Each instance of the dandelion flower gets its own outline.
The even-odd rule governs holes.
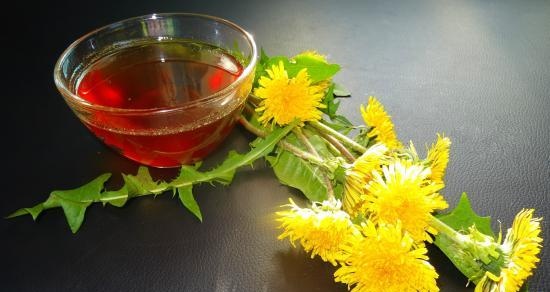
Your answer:
[[[532,275],[536,263],[540,261],[538,255],[541,249],[542,238],[540,236],[541,229],[540,224],[541,218],[533,218],[534,209],[529,209],[520,211],[516,216],[512,226],[508,231],[505,239],[501,246],[501,249],[504,256],[504,266],[502,267],[498,276],[488,271],[477,285],[475,291],[478,292],[514,292],[519,290],[527,278]]]
[[[345,179],[343,201],[343,207],[344,211],[348,212],[352,218],[356,216],[361,204],[361,195],[363,195],[367,184],[372,178],[372,174],[373,170],[378,170],[384,162],[385,153],[389,150],[384,144],[375,144],[367,149],[360,157],[356,159],[350,167],[345,171]]]
[[[288,237],[294,247],[294,242],[298,240],[306,252],[311,252],[311,258],[318,254],[323,261],[329,262],[336,266],[338,261],[343,259],[343,252],[342,247],[347,238],[352,237],[358,234],[356,227],[352,223],[348,214],[340,210],[342,204],[338,201],[334,200],[321,203],[314,203],[311,208],[300,208],[290,199],[290,204],[286,205],[291,209],[287,211],[277,212],[278,219],[281,223],[281,227],[284,231],[277,239],[283,239]]]
[[[294,78],[289,78],[282,61],[277,65],[273,65],[271,69],[267,69],[268,76],[262,76],[259,80],[260,87],[255,89],[255,95],[262,99],[260,106],[255,110],[261,113],[259,121],[266,125],[273,123],[282,126],[286,125],[297,119],[301,122],[321,120],[322,113],[320,109],[326,106],[321,102],[324,95],[324,91],[322,87],[312,84],[306,69],[302,69]]]
[[[428,162],[430,163],[431,173],[429,177],[433,182],[443,183],[443,178],[445,174],[445,170],[448,164],[449,160],[449,154],[451,142],[449,138],[438,134],[436,142],[432,145],[428,151],[427,158]]]
[[[351,237],[346,246],[345,250],[348,255],[342,266],[335,273],[335,280],[353,287],[351,292],[389,291],[387,292],[420,291],[439,291],[436,282],[437,274],[433,266],[428,262],[427,249],[422,245],[417,245],[409,234],[403,231],[400,225],[390,225],[382,224],[377,227],[370,220],[361,226],[362,236]]]
[[[430,170],[419,165],[414,165],[406,166],[404,162],[397,160],[395,162],[383,167],[381,172],[373,172],[373,178],[367,186],[367,192],[361,197],[365,200],[364,207],[364,212],[370,216],[371,220],[378,224],[383,223],[395,224],[401,222],[404,230],[408,231],[414,239],[418,241],[425,240],[431,241],[431,238],[427,232],[435,234],[436,230],[430,227],[429,224],[432,212],[449,207],[444,199],[438,192],[444,185],[429,181]]]
[[[361,106],[361,113],[365,123],[372,128],[367,134],[370,138],[374,137],[376,141],[383,143],[391,149],[397,149],[402,147],[401,143],[398,139],[394,130],[394,126],[389,115],[386,112],[382,104],[374,97],[370,95],[367,107]]]

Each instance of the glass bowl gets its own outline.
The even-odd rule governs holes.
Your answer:
[[[252,87],[257,59],[257,48],[252,36],[234,23],[217,17],[197,14],[179,13],[140,16],[120,21],[88,33],[71,44],[62,54],[55,65],[54,78],[56,86],[70,108],[89,130],[107,145],[124,156],[145,165],[157,167],[175,167],[202,159],[216,148],[230,133]]]

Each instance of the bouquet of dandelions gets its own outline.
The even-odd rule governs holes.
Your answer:
[[[325,57],[314,52],[305,52],[291,58],[281,56],[269,57],[262,52],[251,94],[239,122],[258,137],[251,145],[251,150],[244,154],[231,153],[219,166],[207,171],[200,170],[200,164],[181,167],[180,174],[171,181],[154,181],[146,167],[141,167],[136,175],[123,175],[124,185],[118,190],[105,190],[104,185],[111,174],[103,174],[84,186],[71,190],[52,192],[47,200],[33,207],[19,209],[8,217],[30,214],[34,219],[45,209],[61,207],[72,231],[76,232],[82,224],[86,209],[93,201],[120,207],[130,198],[147,195],[156,195],[168,191],[179,198],[185,207],[202,220],[200,209],[193,196],[192,189],[194,185],[206,182],[230,183],[237,169],[264,156],[281,183],[299,189],[312,204],[302,208],[291,200],[277,215],[282,233],[278,239],[289,239],[293,246],[297,241],[304,250],[337,267],[334,280],[346,284],[351,291],[439,291],[435,280],[439,277],[427,256],[426,242],[435,244],[471,282],[476,284],[475,291],[518,291],[534,270],[542,244],[540,218],[534,218],[532,209],[520,210],[503,240],[500,233],[496,237],[491,229],[489,218],[476,215],[464,193],[457,207],[447,214],[435,214],[449,206],[440,192],[444,187],[443,179],[449,158],[450,139],[440,134],[429,149],[426,158],[420,158],[411,142],[407,148],[397,139],[390,117],[377,99],[370,97],[366,106],[359,108],[366,125],[356,126],[337,113],[339,102],[336,97],[350,95],[331,79],[341,68],[327,61]]]

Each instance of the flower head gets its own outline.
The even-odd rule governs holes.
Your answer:
[[[381,169],[381,165],[385,163],[385,153],[389,150],[384,144],[375,144],[367,149],[360,157],[356,159],[350,167],[345,171],[345,179],[343,201],[343,207],[344,211],[348,212],[353,219],[361,207],[362,202],[361,197],[365,192],[367,184],[372,178],[372,171]]]
[[[322,102],[324,94],[323,86],[312,85],[306,68],[300,70],[295,78],[289,78],[282,61],[277,65],[273,65],[271,69],[267,69],[268,76],[262,76],[259,80],[260,87],[256,88],[254,92],[256,96],[262,99],[260,106],[255,110],[261,113],[259,121],[266,125],[273,123],[282,126],[286,125],[297,119],[302,122],[309,121],[316,121],[321,118],[322,112],[318,109],[326,107]]]
[[[348,255],[340,268],[335,273],[335,280],[353,286],[352,292],[383,291],[395,292],[410,291],[439,291],[436,283],[437,273],[428,261],[426,248],[422,245],[415,244],[413,239],[408,233],[404,233],[400,225],[390,225],[382,224],[377,227],[370,220],[361,226],[362,236],[350,237],[345,250]]]
[[[367,107],[361,106],[361,113],[365,123],[372,128],[367,134],[370,138],[374,137],[376,141],[383,143],[391,149],[401,148],[402,146],[401,142],[397,138],[391,118],[386,112],[382,104],[374,97],[370,95]]]
[[[438,134],[436,142],[432,145],[428,151],[427,158],[428,162],[430,163],[431,173],[429,177],[432,181],[442,183],[446,168],[449,161],[449,153],[451,142],[449,138]]]
[[[499,276],[487,271],[484,276],[477,285],[475,291],[478,292],[485,292],[518,291],[524,283],[525,279],[532,275],[536,263],[540,261],[538,255],[541,249],[542,238],[540,236],[541,229],[540,224],[541,218],[532,218],[534,209],[523,210],[516,215],[512,226],[508,231],[505,239],[501,246],[502,253],[504,256],[504,266],[501,268]]]
[[[290,210],[277,213],[283,232],[278,238],[281,239],[288,237],[292,244],[298,239],[306,252],[311,252],[311,258],[318,254],[325,261],[332,263],[334,266],[339,261],[343,259],[343,252],[342,247],[347,238],[355,236],[358,232],[356,228],[352,223],[348,214],[340,210],[341,205],[339,201],[325,201],[322,203],[314,203],[311,208],[299,208],[291,199],[289,204]]]
[[[438,192],[444,185],[429,181],[430,170],[419,165],[407,165],[396,159],[396,161],[386,166],[382,166],[382,172],[373,172],[373,178],[367,187],[367,192],[361,198],[366,202],[363,204],[365,213],[376,223],[385,223],[394,224],[401,222],[404,230],[408,231],[415,240],[432,240],[426,232],[436,233],[435,230],[429,227],[430,214],[436,210],[446,209],[448,205],[444,199]]]

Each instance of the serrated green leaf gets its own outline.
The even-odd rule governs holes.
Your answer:
[[[100,200],[103,204],[104,206],[108,203],[112,205],[117,207],[121,207],[125,205],[125,204],[129,198],[127,185],[125,183],[119,190],[113,191],[108,191],[101,193],[101,197]]]
[[[338,83],[334,83],[334,85],[333,94],[338,97],[347,97],[351,96],[351,94],[349,90],[348,90],[340,84]]]
[[[278,156],[274,157],[275,156],[266,157],[280,182],[284,184],[298,189],[311,201],[322,201],[327,199],[328,193],[327,187],[326,187],[321,169],[299,158],[287,151],[282,151]]]
[[[168,185],[165,181],[154,181],[149,172],[148,167],[140,166],[136,175],[127,175],[123,174],[123,178],[127,187],[128,195],[130,197],[147,195],[152,193],[156,195],[161,193],[168,189]]]
[[[32,216],[33,220],[36,220],[37,218],[44,209],[43,204],[41,203],[32,207],[19,209],[4,218],[8,219],[24,215],[29,214]]]
[[[435,216],[440,220],[454,229],[458,231],[461,230],[466,230],[471,226],[475,225],[477,230],[486,235],[488,235],[494,238],[495,235],[491,227],[491,219],[489,216],[483,217],[476,214],[471,207],[470,202],[466,193],[463,193],[458,204],[454,210],[447,214]]]
[[[75,189],[69,190],[57,190],[52,192],[49,199],[44,204],[45,206],[49,205],[52,207],[57,206],[61,206],[64,212],[67,221],[73,234],[77,232],[83,222],[86,209],[92,202],[100,200],[101,192],[104,187],[104,183],[110,178],[111,174],[107,173],[102,175],[85,185]]]
[[[67,190],[56,190],[50,193],[50,195],[47,200],[30,208],[22,208],[9,215],[7,218],[11,218],[27,214],[30,214],[35,221],[42,211],[52,208],[58,207],[62,208],[70,228],[73,233],[76,233],[80,227],[84,219],[86,208],[92,203],[99,200],[106,181],[110,178],[111,174],[109,173],[104,173],[90,182],[78,188]]]
[[[208,176],[213,177],[225,179],[225,183],[230,183],[232,179],[236,169],[242,166],[250,165],[257,159],[263,157],[272,152],[276,144],[292,130],[296,126],[297,122],[294,122],[284,128],[275,128],[269,135],[264,138],[258,138],[251,143],[252,148],[247,154],[239,154],[233,151],[229,155],[223,163],[214,169],[204,173]]]
[[[185,207],[192,213],[202,222],[202,215],[198,204],[194,198],[193,194],[192,193],[192,185],[188,185],[183,187],[177,188],[177,190],[180,200]]]
[[[123,175],[125,185],[119,190],[102,192],[105,182],[109,179],[111,174],[104,174],[83,186],[70,190],[53,191],[46,201],[29,208],[21,208],[6,217],[10,218],[29,214],[35,219],[46,209],[61,207],[72,232],[76,233],[83,221],[87,207],[94,202],[108,203],[114,206],[121,207],[132,197],[154,194],[159,194],[167,190],[178,191],[181,195],[180,200],[185,199],[186,205],[195,215],[200,214],[189,199],[190,188],[196,183],[217,181],[223,183],[228,183],[232,180],[237,168],[252,164],[255,160],[272,152],[276,144],[296,126],[297,121],[284,128],[275,128],[265,139],[258,139],[249,152],[245,154],[230,153],[227,159],[219,166],[207,172],[198,171],[199,164],[192,166],[185,166],[181,168],[180,176],[169,184],[162,181],[154,181],[146,167],[140,167],[136,175]],[[176,188],[182,189],[180,193]]]
[[[57,190],[52,192],[51,195],[58,197],[61,199],[77,202],[90,203],[99,200],[101,191],[103,190],[105,182],[110,178],[111,174],[106,172],[88,183],[78,188],[67,190]]]
[[[184,165],[182,166],[181,166],[179,175],[174,180],[170,182],[170,186],[174,187],[174,189],[175,189],[186,186],[191,185],[195,182],[199,181],[203,178],[204,174],[197,170],[201,166],[199,165],[194,165],[192,166],[188,165]]]

